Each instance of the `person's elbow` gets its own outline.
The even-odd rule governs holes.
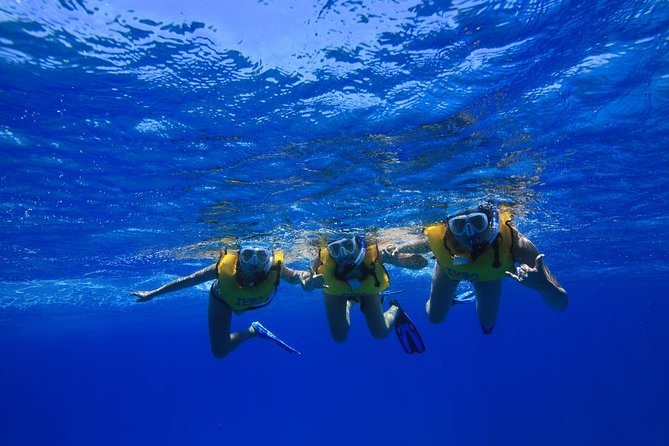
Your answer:
[[[554,308],[559,311],[566,311],[568,307],[569,301],[568,303],[568,298],[565,296],[559,300]]]
[[[551,296],[547,301],[550,307],[556,310],[561,311],[566,311],[569,304],[569,300],[566,291],[563,289],[559,289]]]

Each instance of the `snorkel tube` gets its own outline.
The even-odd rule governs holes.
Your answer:
[[[361,235],[356,235],[355,238],[356,242],[359,247],[359,252],[356,258],[353,263],[356,267],[360,265],[362,262],[365,256],[366,252],[366,246],[365,242],[364,237],[360,236]]]

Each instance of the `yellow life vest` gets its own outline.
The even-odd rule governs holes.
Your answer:
[[[346,296],[348,297],[375,294],[384,291],[390,286],[388,273],[378,257],[378,248],[375,244],[366,248],[365,255],[362,262],[359,267],[363,273],[364,277],[360,282],[360,286],[354,289],[348,281],[338,279],[335,274],[337,266],[336,262],[330,255],[327,248],[320,248],[320,258],[321,264],[318,268],[317,273],[324,275],[324,284],[329,286],[323,290],[328,294],[338,296]]]
[[[220,298],[224,301],[231,307],[233,311],[240,311],[258,308],[267,305],[271,302],[271,298],[279,283],[283,264],[283,251],[274,252],[274,262],[267,277],[260,283],[248,287],[240,285],[236,278],[238,259],[238,252],[230,253],[226,250],[221,255],[217,264],[218,288]]]
[[[484,282],[498,280],[506,277],[505,271],[513,272],[515,261],[512,254],[513,238],[518,236],[511,224],[511,218],[508,212],[499,212],[499,232],[495,242],[486,248],[483,253],[474,260],[470,259],[470,253],[459,247],[450,231],[446,222],[439,223],[428,227],[423,231],[438,263],[447,274],[449,278],[456,281],[463,280]],[[465,258],[465,264],[454,261],[456,256],[460,258]]]

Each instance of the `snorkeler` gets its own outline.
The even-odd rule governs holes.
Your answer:
[[[382,252],[382,257],[385,262],[399,266],[404,265],[396,259],[402,253],[433,253],[437,262],[434,269],[430,294],[426,307],[429,320],[434,323],[442,322],[453,304],[458,283],[463,280],[472,282],[476,295],[476,309],[478,318],[484,334],[491,334],[497,318],[501,294],[501,278],[511,277],[526,287],[538,291],[548,306],[564,312],[569,304],[567,294],[550,271],[533,243],[516,229],[508,212],[495,209],[488,204],[451,215],[443,222],[432,225],[424,230],[425,238],[419,241],[397,246],[389,245]]]
[[[320,250],[318,259],[314,261],[310,271],[314,277],[322,276],[326,314],[332,338],[337,342],[344,342],[347,338],[350,327],[350,311],[353,305],[359,303],[371,335],[375,338],[384,340],[395,326],[401,344],[407,353],[422,352],[425,347],[415,327],[397,301],[393,299],[388,310],[383,311],[381,293],[389,287],[389,279],[388,274],[380,259],[376,244],[368,245],[362,236],[357,235],[333,240]],[[408,254],[396,257],[399,263],[416,255]]]
[[[197,285],[208,281],[215,280],[210,289],[209,295],[208,314],[210,345],[213,356],[222,359],[243,342],[254,337],[270,339],[289,352],[300,354],[256,321],[245,330],[235,333],[230,333],[232,313],[238,314],[267,306],[271,301],[281,280],[291,284],[300,284],[307,291],[322,287],[323,277],[309,272],[292,270],[284,265],[283,251],[272,251],[266,248],[251,246],[244,246],[238,251],[223,250],[217,263],[196,272],[189,276],[177,279],[152,291],[136,291],[131,294],[140,298],[136,302],[146,302],[159,295]]]

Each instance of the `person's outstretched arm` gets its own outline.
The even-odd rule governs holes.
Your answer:
[[[538,291],[546,303],[552,308],[563,311],[568,307],[568,298],[566,290],[562,287],[543,260],[545,254],[539,254],[538,250],[532,242],[520,233],[518,233],[516,244],[513,248],[515,258],[520,264],[515,273],[506,272],[506,274],[525,286]]]
[[[307,271],[296,270],[289,268],[284,265],[281,276],[282,280],[290,284],[300,284],[305,291],[312,291],[317,288],[324,288],[324,279],[322,275],[316,273],[314,267],[309,267]]]
[[[145,302],[150,300],[157,296],[162,294],[179,290],[197,285],[217,278],[217,264],[213,264],[188,276],[179,278],[160,287],[154,290],[148,291],[136,291],[130,294],[139,297],[138,302]]]
[[[381,258],[382,262],[409,269],[422,269],[428,265],[428,260],[421,254],[430,253],[430,247],[426,238],[399,245],[390,244],[383,247],[381,251]]]

